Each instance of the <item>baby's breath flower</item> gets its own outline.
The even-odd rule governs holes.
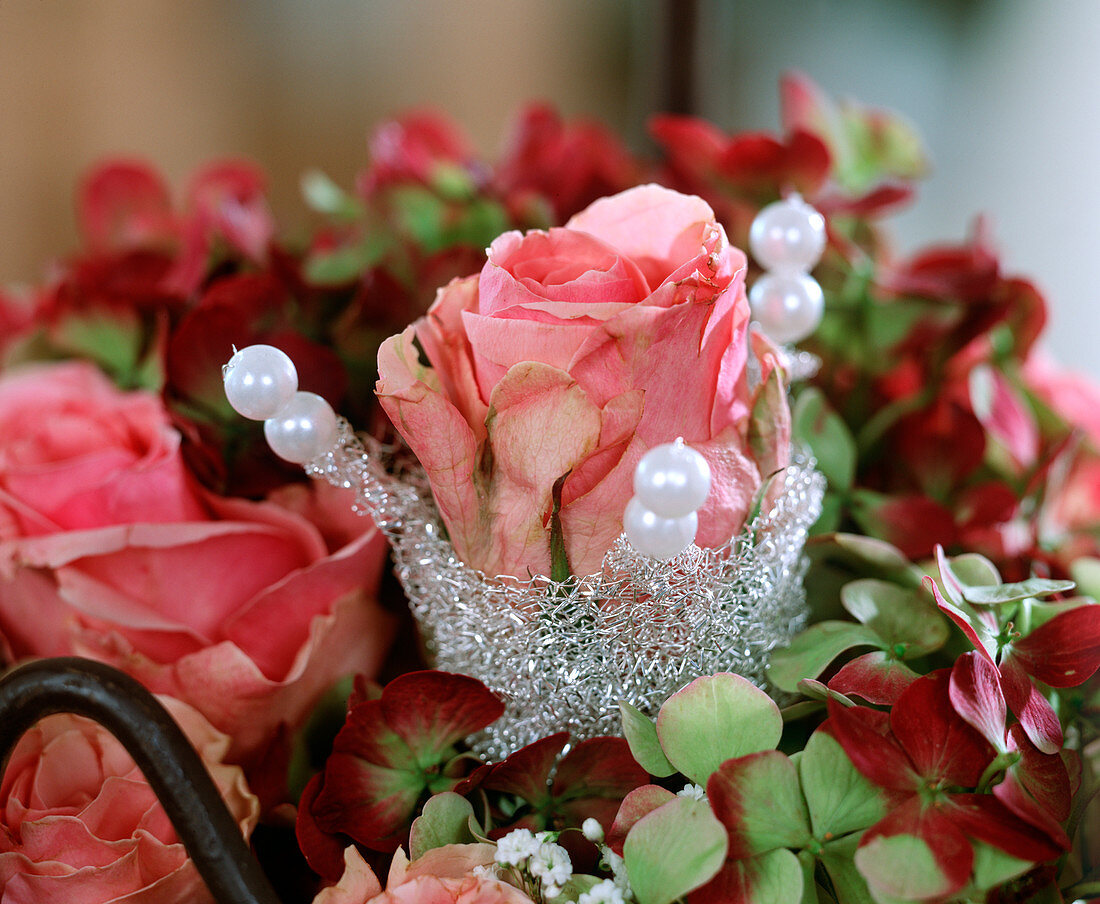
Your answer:
[[[677,794],[677,796],[690,798],[699,801],[706,801],[706,796],[705,789],[700,785],[692,783],[687,783]]]
[[[543,889],[549,897],[554,897],[547,890],[548,885],[558,886],[558,890],[572,877],[572,865],[567,851],[562,847],[554,843],[546,842],[540,844],[531,856],[528,865],[528,869],[532,876],[543,881]]]
[[[522,867],[540,846],[540,842],[529,829],[522,828],[514,830],[501,838],[497,842],[496,862],[501,865]]]
[[[578,897],[577,904],[625,904],[626,900],[622,889],[611,880],[605,879],[598,883]]]
[[[622,891],[625,897],[632,897],[633,893],[623,858],[609,848],[603,848],[604,860],[608,869],[612,872],[614,884]]]
[[[590,841],[596,843],[602,842],[604,838],[604,832],[602,827],[598,820],[590,817],[584,820],[582,824],[582,832],[585,838]]]

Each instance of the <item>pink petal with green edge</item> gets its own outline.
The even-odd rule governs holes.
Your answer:
[[[725,826],[729,834],[729,857],[735,859],[750,857],[778,848],[802,848],[812,839],[809,816],[800,785],[797,769],[787,756],[777,751],[764,751],[725,761],[710,778],[706,787],[708,800],[714,813]]]
[[[1019,468],[1029,468],[1035,464],[1039,447],[1039,434],[1035,418],[1015,389],[1002,373],[987,365],[980,365],[972,369],[969,380],[969,392],[974,412],[991,437],[1006,450]]]
[[[425,768],[436,764],[457,741],[489,725],[504,713],[504,702],[477,680],[467,676],[435,671],[421,671],[401,675],[386,686],[379,703],[387,725],[403,739],[413,752],[419,765]]]
[[[705,785],[710,775],[727,759],[774,748],[779,742],[782,732],[782,717],[777,706],[765,693],[743,677],[729,672],[696,679],[668,699],[661,708],[656,721],[657,733],[666,756],[678,770],[697,784]]]
[[[1100,666],[1100,605],[1081,606],[1062,613],[1049,620],[1018,641],[1013,643],[1013,655],[1030,674],[1052,687],[1074,687],[1084,683]]]
[[[822,727],[838,741],[856,768],[875,785],[892,791],[916,792],[922,783],[907,755],[892,737],[885,737],[878,732],[883,714],[861,707],[847,708],[831,700],[828,704],[829,717]]]
[[[370,849],[386,852],[394,851],[407,836],[408,825],[414,813],[417,801],[424,790],[423,777],[415,772],[378,766],[347,754],[333,753],[326,762],[324,784],[312,807],[312,814],[318,826],[328,833],[344,833]]]
[[[791,850],[779,849],[748,859],[727,861],[717,876],[704,886],[690,893],[687,898],[688,904],[792,904],[802,899],[804,882],[803,871],[795,854]]]
[[[1006,750],[1005,740],[1007,711],[998,669],[976,652],[965,653],[957,659],[952,669],[949,688],[950,701],[956,712],[969,724],[979,731],[998,753]]]
[[[550,563],[548,519],[552,506],[552,492],[554,483],[598,449],[602,414],[568,373],[533,361],[514,365],[493,390],[487,427],[493,454],[493,472],[490,490],[492,516],[492,549],[482,567],[489,573],[524,575],[528,572],[548,574]],[[566,536],[573,572],[582,574],[600,567],[572,560],[575,549]],[[605,550],[598,550],[600,561]]]
[[[559,732],[531,743],[514,752],[502,762],[491,766],[481,784],[483,788],[516,795],[536,806],[544,806],[550,795],[548,780],[559,755],[569,739],[569,732]]]
[[[957,607],[964,605],[963,587],[953,570],[942,546],[937,544],[935,548],[935,555],[938,568],[948,601]],[[937,589],[933,583],[933,594]],[[926,582],[931,579],[926,577]]]
[[[1053,754],[1060,750],[1064,739],[1060,722],[1050,703],[1033,684],[1011,648],[1000,664],[1001,685],[1009,708],[1015,713],[1028,737],[1042,753]]]
[[[874,651],[862,655],[843,666],[828,682],[829,688],[847,696],[856,695],[870,703],[878,705],[892,705],[919,675],[903,663],[891,657],[885,651]]]
[[[931,900],[946,899],[961,889],[969,879],[973,862],[973,849],[963,833],[944,812],[934,806],[924,808],[919,798],[912,798],[866,832],[855,855],[855,863],[873,893],[889,899],[912,900]]]
[[[971,619],[970,615],[958,606],[950,602],[944,598],[935,582],[929,577],[924,577],[923,584],[930,589],[940,610],[950,618],[963,632],[977,651],[995,665],[996,645],[995,640],[988,630],[981,623]]]
[[[676,797],[671,791],[656,785],[643,785],[625,796],[614,819],[613,825],[607,833],[606,844],[621,856],[623,843],[632,827],[643,817]]]
[[[630,883],[639,902],[646,904],[668,904],[706,883],[718,873],[726,859],[727,831],[715,817],[706,803],[683,797],[677,797],[637,821],[625,840],[623,857]]]
[[[1056,858],[1068,848],[1068,843],[1057,843],[1040,829],[1023,821],[996,796],[985,794],[957,794],[951,796],[950,805],[943,809],[954,825],[970,836],[985,842],[1015,857],[1040,862]],[[1068,842],[1063,833],[1061,840]]]
[[[993,748],[976,730],[960,718],[952,707],[950,697],[950,669],[941,669],[920,678],[904,692],[892,709],[890,722],[892,731],[920,774],[926,779],[945,780],[951,784],[971,788],[977,785],[985,768],[995,755]]]
[[[648,774],[635,762],[625,739],[616,737],[597,737],[580,742],[566,755],[558,765],[551,792],[553,798],[576,797],[608,797],[619,801],[630,791],[648,781]]]
[[[1009,772],[1018,778],[1024,789],[1057,821],[1062,822],[1069,818],[1072,794],[1075,786],[1070,776],[1066,763],[1061,754],[1044,754],[1027,737],[1021,725],[1015,725],[1009,730],[1010,745],[1021,753],[1021,759],[1010,768]]]
[[[474,433],[457,408],[441,394],[439,384],[432,371],[421,367],[414,343],[414,329],[410,327],[400,334],[389,338],[380,346],[378,359],[379,377],[376,393],[380,404],[424,468],[430,482],[434,499],[457,552],[468,565],[479,567],[488,538],[483,535],[478,494],[474,483],[477,449]]]

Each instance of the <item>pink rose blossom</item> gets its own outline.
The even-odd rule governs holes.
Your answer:
[[[129,904],[196,904],[212,900],[148,783],[119,742],[97,723],[68,713],[42,719],[20,739],[0,783],[0,896],[3,904],[61,901],[88,904],[125,901]],[[249,790],[240,768],[223,764],[231,739],[213,729],[197,711],[175,699],[161,699],[198,751],[246,838],[256,823],[260,806]]]
[[[393,626],[374,599],[385,557],[385,541],[366,520],[355,532],[325,513],[346,511],[348,499],[330,488],[290,487],[264,503],[217,496],[200,488],[183,465],[178,437],[157,395],[119,391],[97,370],[86,363],[65,363],[9,371],[0,378],[0,646],[9,658],[76,654],[90,656],[124,669],[154,691],[184,699],[232,738],[231,760],[246,763],[260,757],[284,724],[293,728],[302,722],[325,689],[346,674],[376,670],[386,650]]]
[[[379,880],[354,847],[345,849],[345,872],[338,884],[322,891],[315,898],[313,904],[531,904],[531,899],[516,888],[494,878],[473,874],[476,867],[491,867],[496,847],[490,844],[454,844],[432,849],[410,864],[401,849],[397,852],[390,870],[386,890],[382,889]]]
[[[380,350],[378,395],[385,410],[426,469],[436,502],[457,551],[466,563],[489,574],[550,574],[550,529],[556,486],[560,485],[560,517],[570,569],[575,575],[599,571],[604,554],[619,535],[636,465],[646,449],[681,437],[708,459],[714,477],[711,494],[699,517],[699,545],[720,547],[741,527],[763,476],[785,463],[790,430],[785,396],[773,392],[766,403],[769,441],[750,453],[750,413],[763,394],[750,391],[746,375],[749,311],[744,289],[745,256],[731,245],[704,201],[649,184],[597,201],[562,228],[526,233],[508,232],[493,242],[480,275],[457,280],[442,289],[427,316],[385,343]],[[432,366],[418,362],[418,342]]]

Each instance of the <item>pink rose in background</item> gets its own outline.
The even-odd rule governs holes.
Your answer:
[[[713,475],[712,493],[699,515],[698,544],[717,548],[740,529],[763,477],[786,462],[790,418],[783,392],[768,395],[764,417],[746,378],[748,307],[744,289],[745,255],[730,246],[710,207],[698,198],[648,184],[596,202],[557,230],[504,234],[492,243],[481,275],[457,280],[442,289],[427,316],[385,343],[380,350],[378,395],[385,410],[426,470],[436,502],[459,556],[487,574],[550,574],[550,525],[557,506],[570,568],[575,575],[599,571],[604,554],[619,535],[636,464],[647,449],[681,436],[708,459]],[[768,423],[768,442],[752,443],[749,414]],[[431,366],[418,361],[418,342]]]
[[[0,790],[0,890],[4,904],[59,901],[93,904],[125,901],[129,904],[195,904],[212,899],[150,787],[121,744],[105,729],[88,719],[61,713],[42,720],[21,737],[6,768]],[[214,730],[197,711],[176,700],[161,699],[198,751],[246,839],[257,822],[259,803],[249,790],[240,768],[223,764],[230,738]]]
[[[490,844],[451,844],[430,850],[410,863],[401,850],[397,851],[390,869],[386,889],[382,889],[379,880],[354,847],[345,849],[345,872],[338,883],[320,892],[312,904],[531,904],[531,899],[517,888],[493,878],[473,874],[477,867],[492,867],[497,846]]]
[[[282,489],[278,503],[220,497],[201,489],[184,467],[179,440],[157,395],[120,391],[90,364],[73,362],[10,370],[0,377],[0,643],[9,658],[76,654],[90,656],[124,669],[154,691],[186,700],[232,738],[231,761],[247,764],[260,757],[284,725],[297,728],[329,685],[348,673],[377,670],[387,648],[393,625],[375,600],[385,555],[385,542],[369,521],[361,520],[354,531],[331,513],[347,511],[348,497],[319,486]]]

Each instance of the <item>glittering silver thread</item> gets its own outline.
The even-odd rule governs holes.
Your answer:
[[[569,730],[575,740],[621,732],[618,702],[625,699],[651,717],[671,694],[698,676],[730,670],[762,685],[769,652],[786,641],[803,626],[807,614],[802,584],[806,563],[802,552],[807,531],[820,512],[825,481],[808,460],[799,459],[774,478],[768,509],[721,549],[691,547],[670,562],[658,562],[638,553],[621,537],[607,554],[600,573],[564,582],[487,576],[461,562],[445,536],[424,474],[408,455],[357,436],[342,419],[335,448],[306,466],[309,474],[357,491],[357,508],[371,514],[392,545],[397,573],[437,668],[475,676],[507,701],[504,716],[471,741],[477,754],[497,760],[526,744],[559,730]]]

